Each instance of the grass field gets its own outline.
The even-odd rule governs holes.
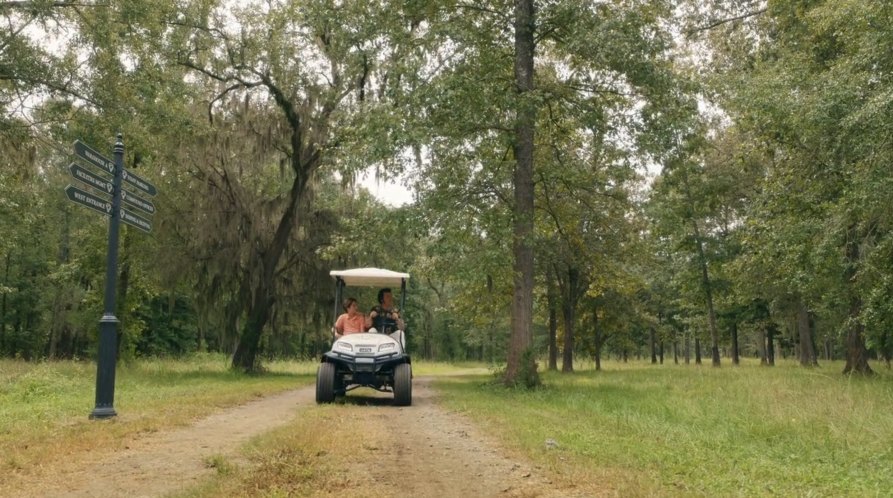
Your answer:
[[[804,369],[791,362],[765,369],[754,363],[718,368],[635,362],[625,364],[608,361],[598,373],[582,365],[575,374],[543,373],[544,387],[535,391],[507,390],[492,383],[493,376],[481,365],[414,364],[415,374],[433,376],[447,406],[475,420],[507,446],[566,480],[597,480],[620,496],[891,496],[893,476],[893,373],[875,364],[878,375],[868,379],[843,376],[841,363],[823,362],[819,368]],[[183,425],[225,406],[313,382],[316,362],[267,363],[268,374],[250,377],[228,371],[226,358],[206,355],[180,362],[169,360],[142,361],[119,365],[115,405],[119,417],[103,422],[87,420],[94,403],[95,365],[88,363],[29,363],[0,360],[0,471],[22,471],[88,451],[122,444],[123,436]],[[303,422],[272,437],[258,438],[246,452],[275,455],[294,447],[321,448],[335,441]],[[304,414],[311,422],[337,416],[337,406],[316,408]],[[327,472],[305,469],[310,477],[307,486],[326,485]]]
[[[619,495],[781,496],[889,496],[893,491],[893,374],[882,368],[873,379],[841,376],[842,363],[825,362],[817,369],[804,369],[791,362],[767,369],[749,361],[739,367],[724,367],[606,363],[602,371],[582,370],[574,374],[544,373],[545,388],[532,392],[514,391],[493,386],[487,376],[444,377],[436,384],[446,395],[447,404],[471,417],[534,460],[569,479],[593,478],[612,483]]]
[[[313,383],[316,363],[274,362],[266,364],[268,374],[256,376],[245,376],[229,370],[227,358],[216,355],[197,355],[186,361],[164,360],[144,360],[118,364],[114,406],[119,416],[101,423],[87,419],[95,405],[96,364],[81,362],[49,362],[31,363],[0,359],[0,471],[26,471],[34,465],[48,465],[77,453],[116,447],[125,440],[122,436],[182,425],[222,407],[236,404],[259,396]]]

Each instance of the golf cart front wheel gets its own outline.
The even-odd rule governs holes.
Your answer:
[[[317,375],[316,392],[316,403],[330,403],[334,401],[335,397],[335,365],[327,362],[321,364],[318,369]]]
[[[396,366],[394,373],[394,404],[398,406],[410,406],[412,401],[411,364],[404,363]]]

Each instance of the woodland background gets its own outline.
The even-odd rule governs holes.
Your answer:
[[[406,314],[411,353],[427,359],[505,361],[511,326],[515,137],[518,116],[531,115],[534,124],[533,189],[533,348],[546,367],[572,371],[574,358],[649,357],[654,361],[737,363],[740,356],[758,357],[767,365],[792,354],[806,367],[826,358],[847,359],[846,371],[870,373],[869,361],[891,362],[893,348],[893,3],[864,0],[535,1],[533,89],[519,91],[513,71],[515,3],[504,1],[188,1],[162,0],[0,1],[0,356],[30,359],[95,358],[104,284],[107,220],[65,199],[75,138],[110,156],[116,132],[124,134],[125,166],[158,186],[152,234],[122,229],[118,288],[119,352],[123,359],[211,351],[232,354],[234,366],[252,370],[271,358],[313,358],[328,348],[334,306],[330,270],[372,265],[411,273]],[[407,178],[416,201],[393,208],[357,185],[357,176],[370,169],[384,179]]]

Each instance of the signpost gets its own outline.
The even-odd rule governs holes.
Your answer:
[[[118,320],[115,315],[119,228],[121,221],[147,233],[151,232],[151,221],[127,209],[122,209],[122,200],[137,210],[141,210],[151,215],[155,213],[154,204],[122,189],[122,180],[151,196],[158,194],[155,186],[123,168],[124,147],[122,137],[119,132],[114,148],[114,160],[109,159],[79,140],[74,142],[74,154],[89,164],[99,168],[102,173],[112,175],[111,181],[76,163],[69,164],[69,170],[72,177],[97,191],[93,193],[70,184],[64,189],[69,200],[104,214],[110,218],[107,257],[104,313],[100,321],[95,407],[90,416],[91,419],[103,419],[117,416],[114,407],[114,395],[117,343],[117,328]]]

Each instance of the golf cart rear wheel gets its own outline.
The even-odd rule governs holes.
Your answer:
[[[407,406],[411,405],[412,399],[411,368],[411,364],[404,363],[396,366],[394,373],[394,403],[398,406]]]
[[[331,363],[321,363],[318,369],[317,375],[316,392],[316,403],[330,403],[334,401],[335,397],[335,365]]]

